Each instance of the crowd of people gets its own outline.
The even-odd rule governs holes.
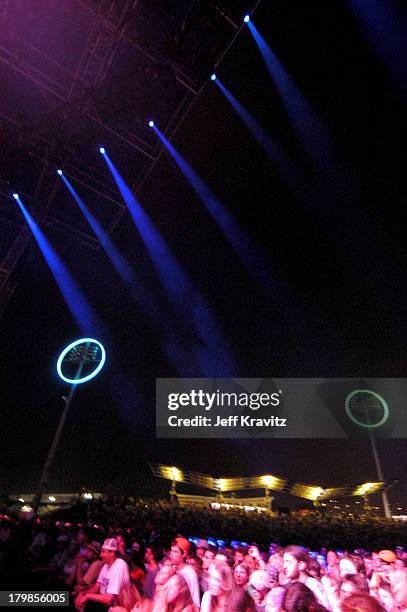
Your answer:
[[[123,502],[111,505],[105,499],[93,507],[73,508],[57,516],[27,520],[0,517],[0,589],[18,588],[28,590],[62,590],[71,592],[71,605],[80,611],[105,610],[112,612],[219,612],[223,611],[240,612],[254,611],[263,612],[351,612],[407,612],[407,553],[404,549],[405,539],[392,548],[361,546],[357,536],[357,521],[354,542],[347,549],[329,546],[321,536],[317,547],[278,542],[267,533],[263,533],[262,542],[253,538],[243,543],[239,531],[234,534],[241,541],[215,539],[202,530],[189,531],[187,522],[175,522],[174,517],[195,516],[195,509],[177,507],[166,502],[136,502],[134,506],[145,509],[145,521],[136,525],[128,517],[120,525],[117,520],[123,509]],[[216,511],[218,534],[227,514]],[[157,523],[160,508],[167,508],[167,520]],[[87,516],[83,522],[76,522],[76,518],[84,509]],[[96,514],[101,519],[104,505],[104,522],[95,522]],[[304,542],[293,534],[292,542]],[[253,515],[247,521],[257,521]],[[154,511],[148,512],[150,503]]]
[[[393,548],[403,541],[407,541],[407,523],[391,521],[382,517],[365,515],[360,516],[345,514],[329,514],[317,512],[274,515],[267,513],[247,512],[242,509],[217,510],[209,507],[183,506],[164,500],[152,500],[121,497],[103,497],[86,503],[78,503],[66,509],[53,513],[53,517],[79,523],[88,521],[98,525],[111,525],[130,529],[144,539],[149,538],[151,531],[162,537],[174,537],[180,530],[181,526],[184,533],[195,535],[201,534],[230,541],[237,539],[246,542],[255,541],[264,547],[272,540],[285,545],[295,542],[317,549],[322,541],[326,547],[351,549],[356,540],[361,547],[370,548]],[[160,532],[165,524],[165,533]]]

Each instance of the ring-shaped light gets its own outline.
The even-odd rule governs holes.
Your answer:
[[[100,371],[103,367],[106,360],[106,352],[102,344],[98,340],[91,338],[82,338],[75,341],[70,344],[63,350],[58,359],[57,364],[57,370],[58,374],[62,380],[71,384],[81,384],[90,380],[96,376]],[[87,375],[82,378],[76,379],[70,379],[65,376],[62,372],[62,364],[63,360],[68,353],[75,347],[85,343],[91,343],[95,344],[100,348],[101,352],[101,359],[99,364],[94,371]]]
[[[384,398],[377,393],[368,389],[357,389],[352,392],[346,397],[345,404],[345,410],[348,417],[358,426],[370,429],[380,427],[388,420],[390,413],[388,405]],[[383,415],[381,419],[377,423],[373,424],[368,424],[361,421],[354,416],[351,409],[350,404],[352,397],[359,393],[364,393],[369,394],[376,398],[380,403],[383,409]]]

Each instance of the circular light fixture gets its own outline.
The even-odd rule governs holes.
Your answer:
[[[92,338],[82,338],[75,341],[70,344],[63,350],[58,359],[57,364],[57,370],[58,374],[62,380],[71,384],[81,384],[90,380],[96,376],[100,371],[103,367],[106,360],[106,352],[103,346],[99,341]],[[81,378],[77,379],[72,379],[65,376],[62,371],[62,363],[67,354],[73,349],[78,346],[87,343],[96,344],[100,348],[101,354],[101,358],[99,363],[95,369],[89,374]]]
[[[345,404],[345,411],[350,420],[357,425],[364,428],[373,429],[381,426],[388,420],[390,413],[389,406],[382,396],[372,390],[366,389],[358,389],[353,391],[346,397]],[[375,405],[370,407],[380,407],[383,411],[383,415],[379,421],[375,423],[369,423],[359,420],[353,413],[355,398],[358,394],[360,396],[363,394],[370,396],[370,405],[373,401]]]
[[[213,81],[215,81],[217,77],[215,73],[212,73],[211,77],[209,78]]]
[[[155,125],[154,121],[152,120],[150,120],[148,124],[150,128],[153,128]]]
[[[100,146],[99,151],[102,155],[105,154],[105,148],[103,147],[101,147]]]
[[[58,168],[57,173],[59,176],[62,176],[63,172],[60,168],[59,170]]]
[[[18,193],[14,193],[12,194],[14,199],[17,200],[19,199],[19,195]]]
[[[243,23],[248,23],[250,20],[250,15],[248,14],[246,14],[243,20],[245,22]]]

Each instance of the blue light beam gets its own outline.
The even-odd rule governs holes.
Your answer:
[[[330,136],[327,128],[316,114],[295,82],[269,45],[254,26],[252,21],[248,21],[248,27],[252,34],[270,75],[274,82],[291,123],[304,149],[313,163],[321,170],[326,171],[327,166],[334,158]]]
[[[294,166],[288,157],[283,148],[279,143],[271,138],[263,129],[259,123],[230,92],[221,81],[217,78],[215,82],[217,86],[224,95],[233,108],[238,114],[248,129],[262,148],[269,159],[275,164],[283,179],[290,185],[294,185],[298,171]]]
[[[161,132],[157,127],[155,131],[163,143],[205,207],[240,260],[251,275],[261,286],[266,294],[274,299],[276,295],[277,284],[270,271],[268,263],[258,248],[240,226],[235,218],[215,195],[204,181]]]
[[[49,242],[33,218],[24,205],[19,197],[15,198],[36,241],[60,290],[65,302],[73,316],[81,332],[85,335],[96,332],[100,332],[101,326],[97,319],[96,315],[66,266]]]
[[[120,277],[129,290],[135,302],[139,307],[145,317],[150,323],[155,333],[159,336],[161,345],[168,358],[174,365],[179,373],[185,376],[188,371],[188,367],[191,362],[191,357],[181,345],[180,340],[176,335],[173,328],[168,323],[168,313],[151,290],[149,290],[114,244],[111,238],[96,219],[67,178],[62,174],[62,179],[102,246]]]
[[[196,337],[195,348],[196,356],[200,371],[205,376],[232,376],[235,370],[232,357],[224,341],[211,311],[204,299],[173,255],[151,220],[143,209],[109,157],[105,154],[104,158],[125,201],[134,222],[155,267],[168,296],[183,324],[191,328],[191,334]]]
[[[358,0],[347,0],[348,4],[364,30],[379,58],[385,65],[404,98],[407,94],[407,56],[406,23],[405,17],[392,0]]]

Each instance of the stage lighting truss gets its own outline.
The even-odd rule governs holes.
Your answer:
[[[204,474],[189,470],[183,470],[178,467],[155,463],[149,466],[156,477],[212,490],[219,493],[245,490],[250,489],[263,489],[285,493],[315,502],[332,497],[364,496],[385,491],[398,481],[392,480],[380,482],[370,482],[353,485],[331,486],[326,488],[316,485],[312,485],[296,482],[269,474],[258,476],[216,478],[210,475]]]
[[[170,34],[161,27],[168,25],[168,13],[164,8],[156,14],[157,2],[151,15],[151,3],[111,0],[95,3],[90,0],[82,0],[91,18],[92,32],[81,51],[76,68],[59,64],[41,48],[28,39],[16,16],[20,10],[22,24],[26,17],[21,2],[6,3],[2,16],[5,43],[0,49],[0,61],[40,91],[46,103],[40,121],[35,122],[27,113],[16,122],[13,111],[4,106],[0,108],[0,115],[7,128],[10,147],[34,167],[37,179],[36,187],[30,193],[30,208],[38,221],[52,224],[74,232],[81,241],[91,248],[98,249],[99,244],[82,220],[66,216],[65,208],[53,205],[61,183],[55,169],[64,168],[64,174],[114,206],[107,232],[111,234],[126,210],[109,177],[100,173],[84,156],[73,159],[73,153],[79,149],[84,138],[99,131],[131,150],[138,162],[132,165],[140,168],[131,188],[137,193],[159,159],[159,147],[147,123],[144,112],[155,113],[163,131],[175,134],[207,82],[211,70],[230,48],[240,31],[238,9],[232,14],[217,0],[201,0],[185,7],[185,14],[178,12],[176,22],[171,22]],[[0,261],[0,317],[16,288],[20,264],[31,237],[30,231],[23,226]],[[122,61],[126,53],[135,63],[125,67],[125,79],[118,78],[117,62]],[[0,188],[0,196],[10,199],[9,191]],[[261,0],[252,0],[251,14]],[[143,36],[138,35],[141,21],[144,25]],[[19,53],[14,54],[15,41],[18,41]],[[208,35],[208,19],[212,36]],[[38,160],[42,167],[38,174]]]

